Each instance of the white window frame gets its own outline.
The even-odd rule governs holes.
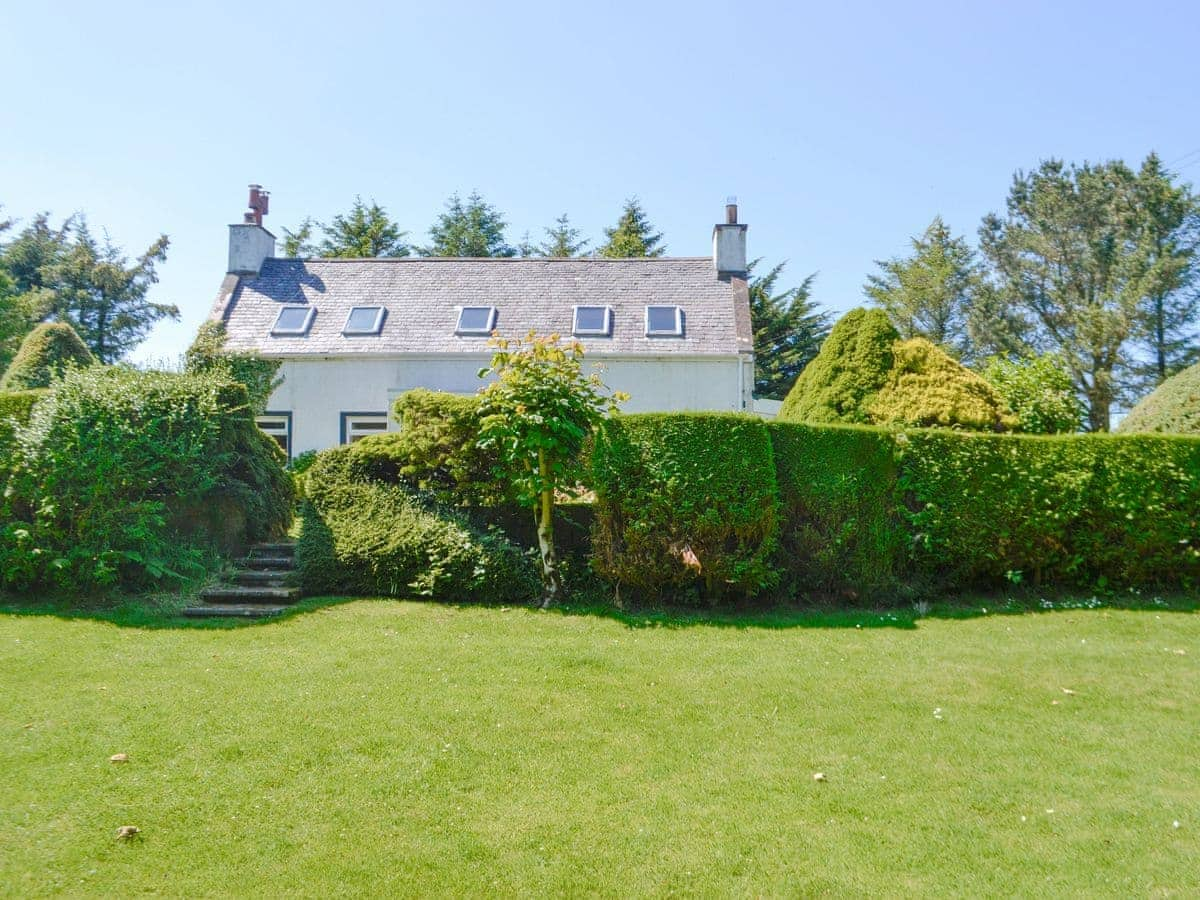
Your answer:
[[[342,445],[347,445],[368,436],[386,433],[389,429],[389,419],[386,412],[341,412],[340,417],[340,439]]]
[[[646,337],[657,336],[667,336],[678,337],[683,335],[682,306],[666,304],[650,304],[645,307],[645,333]],[[673,309],[675,314],[675,327],[670,330],[652,330],[650,326],[650,309]]]
[[[455,334],[462,335],[477,335],[481,336],[490,335],[494,329],[497,316],[497,308],[494,306],[465,306],[458,309],[458,318],[455,330]],[[489,312],[487,328],[481,329],[470,329],[464,328],[462,322],[464,313],[468,310],[475,310],[478,309],[487,309]]]
[[[612,307],[605,305],[587,304],[583,305],[574,305],[573,310],[573,323],[572,333],[577,336],[610,336],[612,332]],[[604,323],[601,329],[583,329],[579,327],[579,313],[580,309],[602,309],[604,313]]]
[[[281,307],[271,331],[271,336],[305,336],[311,327],[316,311],[315,306],[288,305]],[[279,324],[281,318],[286,312],[297,309],[307,311],[302,327],[295,329],[289,329],[281,328]]]
[[[352,306],[347,315],[347,319],[342,331],[344,336],[370,336],[380,334],[386,310],[383,306],[366,306]],[[365,329],[352,329],[350,323],[353,314],[360,310],[373,310],[375,315],[372,325]]]
[[[256,426],[269,437],[277,441],[280,436],[284,439],[282,447],[287,455],[289,462],[292,457],[292,414],[288,412],[267,411],[255,419]]]

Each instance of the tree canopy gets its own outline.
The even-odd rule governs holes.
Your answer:
[[[294,257],[347,258],[393,258],[410,256],[412,250],[404,240],[407,234],[391,219],[386,210],[373,199],[367,204],[357,195],[349,211],[335,216],[328,224],[322,223],[306,218],[295,232],[284,229],[284,255]],[[318,242],[314,236],[318,230],[322,236]]]
[[[615,226],[604,229],[606,242],[599,250],[599,255],[609,258],[662,257],[666,251],[666,246],[661,243],[663,235],[655,231],[637,198],[633,197],[626,200],[621,214]]]
[[[751,320],[754,338],[755,366],[754,396],[761,398],[782,400],[806,365],[816,356],[829,331],[829,317],[810,299],[815,273],[808,276],[796,287],[779,290],[775,287],[786,264],[781,262],[760,276],[752,275],[760,260],[754,260],[749,267],[752,277],[749,286]]]
[[[547,238],[537,249],[540,255],[548,257],[572,257],[579,256],[586,248],[589,243],[587,239],[581,238],[581,230],[571,227],[568,215],[564,213],[556,219],[553,227],[544,229]]]
[[[511,257],[517,255],[517,250],[506,243],[504,231],[507,223],[497,209],[483,200],[477,192],[473,192],[464,203],[458,194],[454,194],[446,203],[446,209],[430,229],[431,244],[420,251],[425,256],[472,257]]]
[[[979,265],[973,251],[962,237],[955,237],[939,215],[931,223],[922,235],[911,239],[912,252],[910,256],[875,262],[881,272],[869,276],[863,292],[886,313],[903,338],[924,337],[960,358],[969,352],[967,323],[972,299],[980,283]]]

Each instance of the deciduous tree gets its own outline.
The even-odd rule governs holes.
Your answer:
[[[562,588],[554,542],[553,513],[556,493],[577,487],[583,475],[581,457],[584,442],[604,416],[614,411],[626,395],[606,390],[598,372],[583,373],[584,347],[578,340],[563,344],[558,335],[540,337],[531,331],[523,340],[494,337],[488,342],[495,350],[490,367],[480,370],[480,376],[494,378],[481,393],[479,447],[497,452],[503,468],[496,474],[512,483],[522,501],[534,509],[540,551],[543,585],[543,608],[558,601]]]

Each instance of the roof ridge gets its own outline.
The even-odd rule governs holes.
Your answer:
[[[617,258],[588,256],[568,257],[458,257],[436,256],[380,257],[276,257],[267,257],[269,261],[340,263],[361,263],[366,262],[389,263],[438,262],[481,262],[504,263],[535,262],[594,262],[607,263],[705,261],[711,262],[712,257],[708,256],[632,257],[621,257]]]

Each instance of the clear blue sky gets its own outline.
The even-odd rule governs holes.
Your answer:
[[[294,226],[305,214],[327,219],[361,194],[382,203],[420,242],[450,193],[478,190],[508,217],[510,241],[540,230],[564,210],[595,241],[629,195],[638,195],[674,255],[705,255],[727,194],[738,195],[753,257],[788,261],[791,281],[818,270],[815,298],[835,311],[857,306],[872,260],[899,254],[936,213],[973,239],[981,216],[1002,207],[1012,173],[1047,157],[1138,162],[1153,148],[1190,181],[1200,176],[1200,71],[1195,65],[1200,9],[1194,1],[1133,5],[1112,2],[764,3],[324,3],[286,3],[8,3],[0,13],[4,100],[0,110],[0,201],[11,216],[81,211],[133,255],[165,231],[173,243],[154,298],[180,305],[182,322],[160,326],[134,358],[167,360],[182,352],[207,312],[225,268],[226,224],[240,219],[248,182],[259,181],[273,192],[268,227]]]

